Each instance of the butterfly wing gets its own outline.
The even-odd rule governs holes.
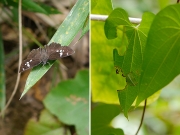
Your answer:
[[[23,61],[20,67],[20,69],[19,73],[34,67],[35,66],[36,66],[42,62],[43,60],[43,63],[46,63],[48,57],[49,60],[53,60],[60,59],[60,58],[69,56],[73,54],[74,52],[75,51],[70,48],[71,47],[65,46],[61,46],[60,44],[56,43],[51,43],[48,47],[46,44],[44,48],[33,49],[29,54],[26,60]],[[43,53],[44,52],[46,53]],[[43,54],[45,55],[42,55]]]
[[[33,49],[29,54],[26,60],[23,61],[20,67],[19,73],[23,72],[24,71],[34,67],[35,66],[36,66],[41,63],[40,54],[39,48],[37,49]]]
[[[27,59],[23,61],[20,67],[20,69],[19,73],[23,72],[24,71],[34,67],[35,66],[36,66],[42,62],[38,59]]]
[[[71,47],[65,46],[61,46],[60,44],[56,43],[52,43],[48,46],[46,46],[47,51],[48,49],[49,58],[47,59],[52,60],[54,60],[69,56],[73,54],[74,54],[75,51],[70,48]]]

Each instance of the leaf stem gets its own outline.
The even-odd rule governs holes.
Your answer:
[[[137,135],[142,125],[144,118],[146,108],[147,100],[147,98],[144,103],[144,106],[142,115],[140,124],[137,131],[135,135]]]

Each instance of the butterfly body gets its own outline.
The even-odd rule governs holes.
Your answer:
[[[41,62],[42,60],[42,62],[44,66],[47,62],[49,58],[49,56],[45,45],[45,48],[40,48],[40,55],[41,53],[40,58]]]
[[[21,65],[19,73],[20,72],[22,72],[40,64],[41,63],[43,63],[44,66],[46,64],[48,60],[55,60],[72,55],[74,52],[75,51],[70,48],[71,47],[65,46],[61,46],[60,44],[56,43],[51,43],[49,46],[45,45],[44,48],[33,49],[29,54],[26,60],[23,61]]]

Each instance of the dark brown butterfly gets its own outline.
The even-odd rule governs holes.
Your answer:
[[[21,65],[19,73],[23,72],[24,71],[34,67],[40,64],[41,62],[44,66],[46,64],[48,60],[55,60],[65,57],[69,56],[75,53],[76,52],[69,47],[67,46],[61,46],[60,44],[52,42],[49,46],[45,45],[44,48],[40,48],[34,49],[30,52],[26,60],[23,61]]]

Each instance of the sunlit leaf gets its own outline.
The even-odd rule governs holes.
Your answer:
[[[147,42],[146,49],[144,53],[144,60],[143,62],[141,79],[140,88],[138,95],[137,105],[142,101],[162,88],[172,81],[180,72],[180,66],[179,62],[180,58],[180,4],[175,4],[177,5],[173,5],[169,6],[162,10],[156,15],[151,27],[148,37]]]

